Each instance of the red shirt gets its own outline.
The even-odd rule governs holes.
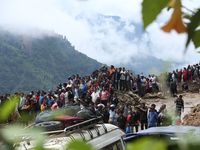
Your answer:
[[[37,102],[37,106],[39,106],[39,102],[40,96],[37,97],[36,95]]]

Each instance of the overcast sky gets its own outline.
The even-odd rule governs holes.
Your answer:
[[[185,43],[187,37],[186,34],[178,34],[173,30],[169,35],[160,30],[160,27],[169,21],[172,11],[163,10],[161,14],[157,18],[147,29],[140,38],[136,38],[131,41],[127,41],[125,34],[125,30],[135,34],[140,31],[135,30],[134,26],[130,26],[130,22],[133,22],[138,25],[142,26],[141,5],[142,0],[93,0],[83,1],[71,0],[1,0],[0,11],[0,25],[7,27],[11,26],[20,31],[25,30],[26,26],[38,27],[44,29],[53,30],[57,33],[65,35],[70,42],[74,45],[76,49],[103,63],[118,65],[121,61],[129,63],[131,57],[144,55],[146,54],[151,55],[164,60],[170,60],[182,62],[188,62],[192,64],[199,61],[200,55],[196,51],[193,44],[190,44],[185,57],[183,59],[183,54]],[[119,24],[108,18],[106,19],[99,18],[99,14],[113,16],[118,16],[122,18],[120,19],[126,23],[123,31],[117,31],[116,28]],[[184,5],[191,9],[200,7],[200,3],[199,0],[182,0]]]

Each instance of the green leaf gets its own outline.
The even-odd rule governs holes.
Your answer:
[[[194,43],[195,47],[196,48],[200,47],[200,30],[197,30],[197,32],[196,30],[192,39],[193,43]]]
[[[198,11],[192,16],[190,24],[188,26],[188,38],[186,44],[186,49],[188,45],[189,44],[191,39],[193,38],[195,31],[195,30],[198,26],[200,21],[200,9],[198,9]]]
[[[166,145],[163,141],[159,140],[154,140],[151,138],[142,138],[137,141],[133,143],[127,145],[126,149],[129,150],[147,150],[145,149],[152,150],[165,150],[167,149]]]
[[[190,14],[184,13],[183,12],[182,18],[184,18],[190,20],[191,20],[192,16]]]
[[[11,101],[7,99],[6,100],[1,107],[0,116],[0,120],[4,121],[8,119],[8,117],[10,117],[14,110],[16,106],[17,101],[18,103],[17,98],[13,98],[12,100],[11,98]]]
[[[144,29],[151,23],[155,20],[157,16],[161,11],[163,8],[167,7],[167,4],[171,1],[169,0],[143,0],[142,4],[142,8],[143,22],[143,27]]]
[[[77,150],[93,150],[89,145],[82,141],[74,141],[68,144],[68,149]]]

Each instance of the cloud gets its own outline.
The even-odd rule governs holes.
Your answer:
[[[122,63],[133,63],[131,59],[135,57],[139,58],[146,55],[151,55],[160,59],[194,63],[199,61],[199,56],[194,49],[193,43],[189,45],[188,51],[183,60],[183,54],[184,46],[187,36],[184,34],[179,35],[174,32],[167,34],[160,30],[160,27],[166,23],[170,18],[172,11],[163,10],[161,14],[157,18],[157,20],[150,25],[145,32],[141,31],[142,24],[141,5],[142,0],[90,0],[86,1],[70,0],[36,0],[32,1],[22,0],[2,0],[0,7],[0,24],[7,27],[15,27],[14,29],[19,31],[24,30],[26,26],[36,27],[49,30],[52,30],[60,34],[66,35],[67,39],[74,45],[77,50],[103,63],[118,65]],[[187,6],[190,9],[200,7],[199,0],[183,0],[183,4]],[[104,17],[107,16],[120,16],[119,21],[110,17]],[[26,32],[34,32],[27,29]],[[141,29],[137,29],[139,25]]]

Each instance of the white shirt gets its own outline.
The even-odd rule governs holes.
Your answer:
[[[113,120],[115,114],[115,110],[111,111],[113,110],[110,110],[109,113],[110,114],[109,119],[112,119]]]
[[[154,77],[156,76],[152,77],[152,83],[155,84],[156,84],[156,77]]]
[[[66,86],[71,88],[72,86],[72,84],[66,84],[68,85]]]
[[[68,93],[67,91],[64,95],[65,99],[65,101],[68,101]]]
[[[121,80],[125,80],[125,71],[122,70],[121,73],[121,77],[120,78]]]
[[[101,92],[97,91],[96,90],[96,94],[94,91],[91,95],[92,99],[92,101],[95,103],[100,94],[99,93]]]

